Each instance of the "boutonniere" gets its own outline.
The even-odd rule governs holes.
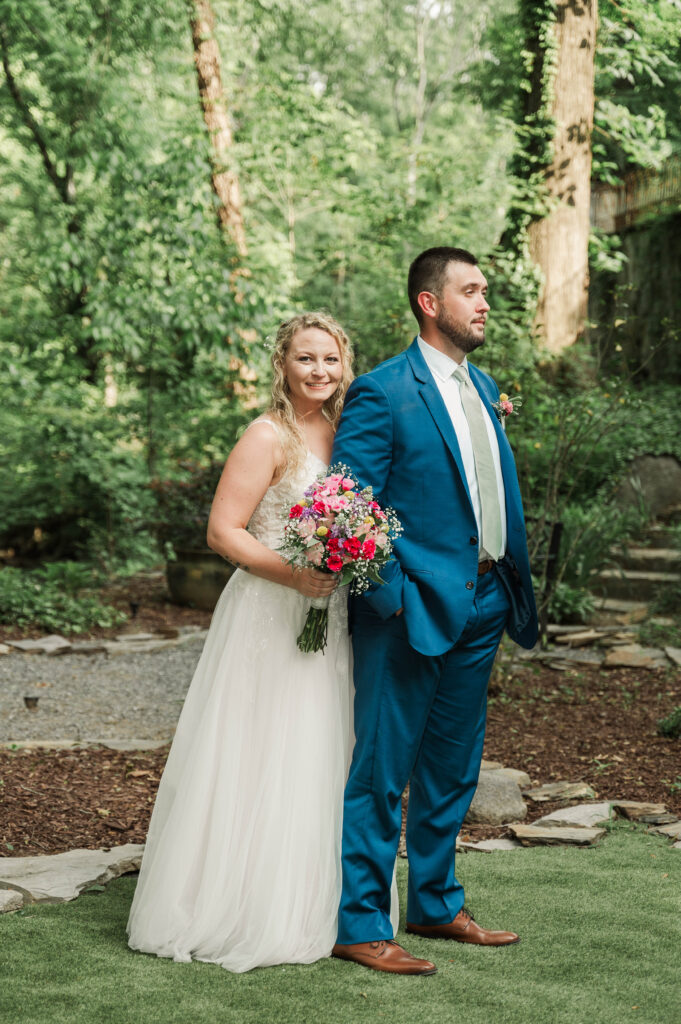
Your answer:
[[[501,393],[497,402],[492,402],[492,406],[500,422],[504,427],[506,418],[513,414],[517,414],[518,410],[522,405],[522,399],[520,395],[516,395],[511,399],[507,393]]]

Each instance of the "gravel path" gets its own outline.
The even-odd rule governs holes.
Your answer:
[[[54,657],[41,654],[8,654],[0,657],[0,743],[25,740],[84,740],[99,739],[169,741],[172,737],[184,698],[203,647],[203,637],[197,637],[178,645],[152,651],[121,654],[114,657],[103,654],[67,654]],[[25,708],[23,696],[38,696],[38,708],[32,711]]]

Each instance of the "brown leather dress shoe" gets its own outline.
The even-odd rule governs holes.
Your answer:
[[[455,940],[461,942],[487,946],[504,946],[519,942],[520,938],[517,934],[505,931],[492,931],[480,927],[466,910],[462,909],[451,923],[438,925],[419,925],[406,923],[406,931],[423,937]]]
[[[395,942],[391,940],[379,940],[370,942],[351,944],[336,944],[332,950],[332,956],[341,959],[357,963],[374,970],[395,974],[412,975],[430,975],[436,973],[437,969],[433,963],[413,956]]]

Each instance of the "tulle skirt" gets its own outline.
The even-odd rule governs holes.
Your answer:
[[[295,646],[310,602],[297,592],[237,571],[226,587],[215,610],[208,637],[185,702],[157,796],[128,927],[130,947],[179,961],[206,960],[236,972],[278,963],[307,963],[329,955],[335,939],[341,880],[340,853],[343,790],[352,746],[351,661],[345,610],[345,590],[332,596],[330,608],[327,651],[304,655]]]

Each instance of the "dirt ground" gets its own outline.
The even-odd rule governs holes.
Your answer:
[[[591,667],[560,673],[543,665],[522,663],[510,675],[498,673],[491,683],[485,758],[528,771],[534,784],[563,780],[588,782],[602,800],[620,798],[661,802],[681,818],[681,740],[660,736],[656,723],[681,703],[681,669],[649,671],[626,669],[605,670]],[[93,848],[143,842],[168,748],[150,752],[119,752],[101,748],[53,751],[0,750],[0,856],[11,856],[58,852],[77,847]],[[210,613],[178,608],[167,601],[162,578],[142,579],[109,595],[121,607],[138,604],[136,616],[128,622],[127,631],[163,631],[190,624],[208,625]],[[503,829],[482,825],[464,830],[472,840],[505,834]],[[560,805],[529,802],[529,821]],[[112,631],[98,630],[89,635],[102,636]]]

